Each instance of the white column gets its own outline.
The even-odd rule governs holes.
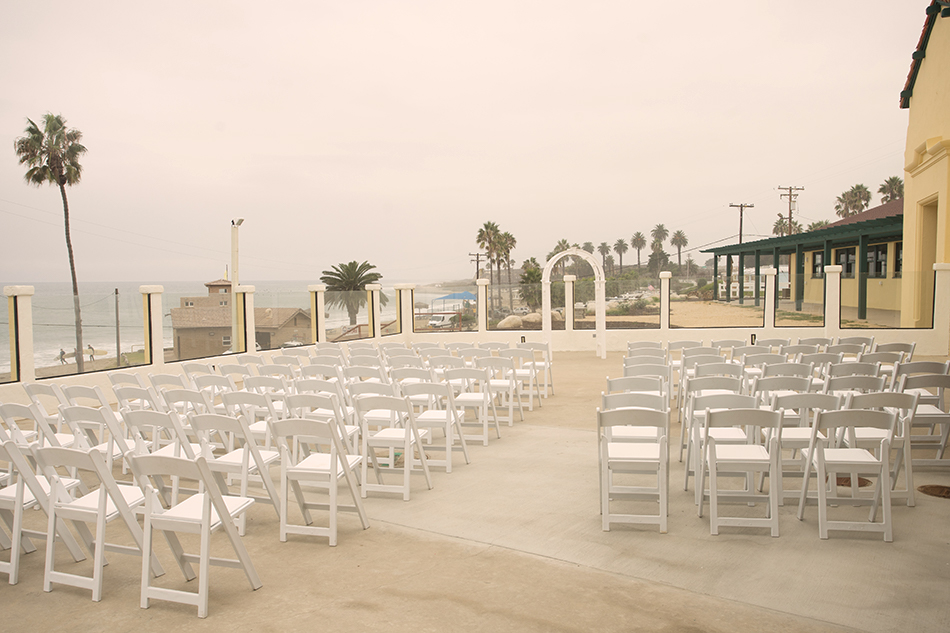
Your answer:
[[[405,339],[409,339],[414,330],[414,318],[413,291],[417,285],[413,284],[396,284],[394,287],[400,297],[400,303],[397,307],[400,321],[400,330]]]
[[[601,359],[606,359],[606,310],[605,279],[595,279],[595,285],[596,323],[596,353]]]
[[[840,336],[840,311],[841,307],[840,300],[840,282],[842,270],[842,266],[838,265],[825,265],[824,270],[825,278],[826,282],[825,287],[825,293],[824,336],[828,338],[835,338]]]
[[[31,382],[35,380],[35,370],[32,307],[32,297],[35,291],[33,286],[5,286],[4,293],[8,298],[11,377],[12,381]]]
[[[143,285],[139,287],[139,291],[143,296],[143,312],[145,341],[147,348],[147,360],[151,366],[156,367],[156,373],[161,373],[161,369],[165,364],[163,325],[163,308],[162,303],[163,285]]]
[[[551,284],[549,279],[542,281],[542,340],[550,346],[551,342]]]
[[[243,320],[243,333],[245,344],[245,353],[256,353],[256,324],[254,306],[254,297],[255,287],[252,285],[239,285],[236,292],[241,295],[244,309]],[[232,340],[232,349],[236,349],[235,344]]]
[[[766,292],[764,306],[764,336],[771,338],[774,335],[776,307],[775,288],[777,277],[777,270],[773,267],[760,269],[760,275],[764,275],[766,280]],[[758,283],[757,279],[754,283]]]
[[[479,333],[487,332],[488,327],[487,287],[491,280],[480,278],[476,280],[477,288],[477,308],[478,330]]]
[[[311,325],[314,342],[326,342],[325,305],[325,300],[326,284],[314,284],[308,286],[308,290],[311,294]]]
[[[574,291],[576,275],[564,275],[563,279],[565,283],[565,305],[564,309],[565,327],[565,332],[572,332],[574,329]]]
[[[380,292],[382,287],[381,284],[368,284],[364,287],[369,294],[369,314],[370,336],[375,339],[379,339],[381,336]]]
[[[670,299],[671,281],[672,273],[669,271],[660,271],[661,288],[660,297],[660,325],[661,335],[664,340],[669,340],[668,334],[670,323]]]
[[[936,263],[932,266],[935,272],[934,299],[934,317],[933,330],[937,337],[936,347],[940,355],[950,354],[950,263]]]

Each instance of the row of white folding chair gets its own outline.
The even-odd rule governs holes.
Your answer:
[[[912,459],[915,467],[946,469],[950,461],[945,458],[950,432],[950,405],[947,401],[947,396],[950,391],[950,376],[944,373],[922,374],[903,373],[896,388],[904,392],[917,395],[918,403],[913,425],[922,431],[915,433],[910,433],[911,447],[918,450],[934,451],[933,457]]]

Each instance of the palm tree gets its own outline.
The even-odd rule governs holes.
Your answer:
[[[549,260],[558,254],[571,248],[571,246],[567,239],[560,239],[553,250],[547,255],[547,260]],[[563,276],[566,266],[568,258],[564,258],[557,264],[560,270],[560,274]]]
[[[818,220],[820,221],[815,221],[809,224],[806,230],[810,232],[821,229],[826,227],[830,224],[828,220]]]
[[[536,266],[525,266],[521,275],[519,293],[520,297],[532,310],[536,310],[541,306],[542,300],[541,284],[542,280],[542,271],[540,267]]]
[[[859,202],[860,206],[858,212],[866,210],[869,207],[872,195],[869,189],[863,184],[857,184],[852,187],[851,191],[852,191],[855,199]]]
[[[623,238],[619,238],[614,244],[613,249],[618,254],[619,258],[620,275],[623,276],[623,270],[622,259],[623,255],[628,249],[626,242]]]
[[[500,233],[498,225],[493,222],[485,222],[482,228],[478,231],[476,239],[478,246],[486,252],[487,260],[490,276],[490,283],[494,283],[492,275],[492,265],[498,252],[498,240]]]
[[[681,230],[676,230],[673,234],[670,240],[671,245],[677,248],[678,267],[682,267],[681,254],[681,250],[688,245],[688,239],[685,234],[685,232]]]
[[[500,262],[504,264],[507,271],[508,281],[509,309],[513,311],[513,301],[511,287],[511,267],[512,263],[511,256],[511,251],[517,246],[517,240],[511,233],[506,231],[499,236]],[[500,267],[499,269],[499,278],[500,276]]]
[[[613,277],[614,261],[613,255],[607,254],[605,261],[605,267],[609,272],[608,274]]]
[[[778,218],[773,226],[773,234],[780,236],[802,233],[802,225],[796,220],[792,220],[792,228],[790,232],[788,229],[788,218],[782,214],[778,214]]]
[[[632,236],[630,244],[631,247],[637,249],[638,259],[638,271],[641,266],[641,250],[647,246],[645,237],[642,233],[638,231]]]
[[[364,291],[367,284],[377,283],[382,277],[381,273],[371,272],[376,267],[366,262],[359,263],[354,260],[348,263],[334,265],[331,270],[325,270],[320,278],[321,282],[327,285],[326,301],[329,306],[339,306],[346,309],[350,320],[350,325],[356,325],[359,310],[367,303],[366,293],[357,291]],[[386,298],[381,295],[381,303],[385,306]]]
[[[651,231],[651,235],[654,241],[658,241],[662,244],[668,238],[669,232],[667,228],[662,224],[657,224]]]
[[[878,190],[878,193],[882,194],[882,203],[886,203],[903,197],[904,193],[904,184],[902,179],[896,175],[891,177],[887,178]]]
[[[588,241],[583,244],[582,248],[581,249],[591,254],[595,253],[595,248],[592,242]]]
[[[690,276],[692,269],[695,265],[695,261],[692,259],[691,255],[687,255],[686,264],[687,269],[686,274],[688,280]]]
[[[603,262],[603,266],[606,274],[607,265],[606,264],[606,258],[609,253],[611,249],[607,242],[602,242],[597,248],[598,252],[602,255]]]
[[[48,113],[43,117],[43,130],[29,118],[24,137],[16,138],[15,149],[20,164],[29,166],[24,176],[27,183],[38,186],[48,183],[59,187],[63,204],[65,234],[72,285],[76,336],[76,360],[78,373],[84,372],[83,354],[84,350],[82,335],[81,315],[77,276],[71,238],[66,186],[80,183],[83,170],[78,158],[88,150],[81,144],[82,132],[74,128],[67,128],[65,119],[61,116]]]
[[[845,218],[856,214],[866,210],[869,206],[871,198],[871,193],[865,185],[861,184],[856,184],[849,190],[837,197],[835,205],[836,214],[840,217]]]

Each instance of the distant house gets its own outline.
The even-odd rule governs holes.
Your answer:
[[[208,289],[208,296],[181,297],[180,307],[171,309],[175,358],[182,359],[220,355],[231,349],[231,282],[227,280],[217,280],[204,284]],[[269,308],[259,307],[254,310],[257,345],[262,349],[272,349],[288,345],[311,343],[310,312],[297,308]]]

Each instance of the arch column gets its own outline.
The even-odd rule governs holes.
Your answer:
[[[562,278],[565,283],[565,311],[564,315],[565,321],[565,331],[572,332],[574,329],[574,287],[577,276],[571,275],[566,275]]]
[[[542,327],[546,342],[550,342],[551,333],[550,324],[551,301],[550,296],[550,276],[554,266],[557,262],[566,257],[575,257],[586,260],[591,266],[595,275],[595,298],[596,312],[595,349],[598,356],[602,359],[606,359],[606,315],[605,276],[601,264],[590,253],[578,248],[571,248],[556,254],[546,263],[542,273]]]

